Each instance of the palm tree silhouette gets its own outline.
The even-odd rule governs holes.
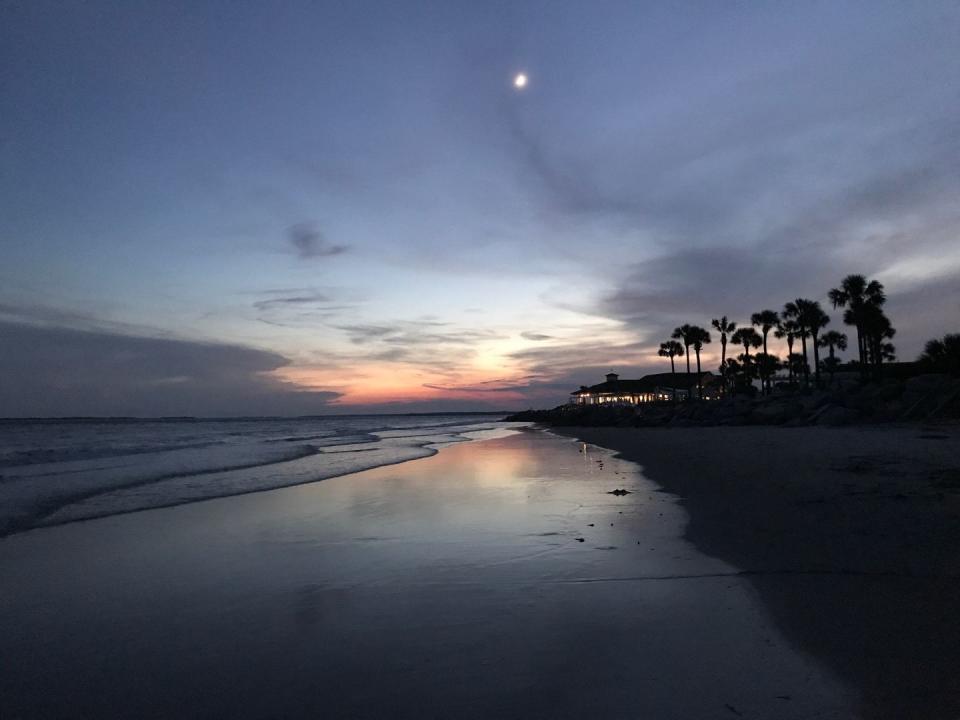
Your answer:
[[[731,339],[735,343],[744,346],[744,352],[745,362],[749,364],[750,360],[750,347],[759,348],[762,344],[762,338],[753,327],[744,327],[735,331]]]
[[[726,348],[728,339],[728,335],[736,331],[736,323],[728,321],[725,315],[718,319],[712,319],[711,325],[716,331],[720,333],[721,351],[721,361],[720,368],[721,378],[725,378],[726,372]],[[725,389],[725,381],[723,384]]]
[[[684,324],[674,329],[671,338],[681,341],[685,347],[686,353],[687,374],[689,375],[691,371],[690,366],[690,358],[689,347],[694,343],[695,326],[688,324]]]
[[[755,373],[752,369],[753,360],[750,355],[750,348],[759,348],[762,344],[762,337],[751,327],[741,327],[735,331],[731,338],[733,343],[743,346],[745,352],[741,355],[742,361],[741,371],[746,379],[747,385],[751,385],[752,381],[748,379]]]
[[[888,318],[879,304],[869,304],[862,307],[860,314],[860,319],[867,359],[867,362],[878,368],[884,360],[892,360],[894,356],[894,346],[888,341],[893,338],[896,332]]]
[[[675,373],[674,356],[684,356],[684,349],[683,345],[675,340],[670,340],[660,344],[658,355],[662,357],[669,357],[671,366],[672,394],[672,398],[675,403],[676,400],[676,392]]]
[[[767,340],[770,330],[775,329],[780,321],[780,316],[776,311],[770,310],[764,310],[752,314],[751,319],[751,325],[761,328],[763,344],[763,354],[768,355]],[[765,371],[761,373],[762,384],[768,394],[770,393],[769,363],[763,363],[760,369]]]
[[[822,309],[819,302],[806,299],[799,298],[793,302],[799,313],[798,323],[810,334],[814,357],[814,366],[815,382],[819,387],[820,379],[820,371],[818,338],[820,330],[829,323],[830,319]],[[806,346],[804,341],[804,354],[806,362]]]
[[[886,301],[883,285],[875,280],[869,282],[865,276],[858,274],[852,274],[843,278],[839,287],[830,290],[828,296],[834,308],[846,308],[843,318],[844,324],[856,326],[857,334],[858,357],[861,367],[861,372],[865,372],[868,362],[869,347],[864,327],[869,311],[864,310],[869,307],[881,307]]]
[[[697,380],[698,388],[698,399],[702,399],[702,378],[700,357],[700,353],[704,344],[709,344],[712,340],[710,333],[704,328],[697,326],[692,326],[692,345],[696,354],[697,370],[698,376]]]
[[[835,350],[845,351],[847,348],[847,335],[834,329],[823,334],[818,341],[819,347],[829,348],[829,357],[824,362],[830,374],[830,384],[833,385],[834,375],[837,366],[839,362],[835,356]]]
[[[759,348],[762,344],[762,338],[753,327],[741,327],[734,332],[731,341],[744,347],[741,370],[745,382],[748,387],[752,387],[752,380],[750,379],[753,374],[751,367],[750,347]]]
[[[783,317],[795,321],[797,328],[796,336],[801,339],[802,347],[804,382],[805,386],[809,387],[809,364],[806,341],[812,334],[812,330],[809,324],[819,322],[820,318],[812,305],[816,301],[812,301],[798,297],[795,301],[785,303]],[[816,303],[816,308],[819,309],[819,303]],[[814,345],[816,351],[816,343]]]
[[[794,377],[794,367],[790,359],[794,355],[793,350],[794,341],[797,335],[798,329],[796,322],[791,319],[781,319],[777,327],[774,332],[774,336],[779,339],[786,339],[788,347],[788,359],[787,363],[790,382],[792,382]]]
[[[771,379],[775,374],[777,370],[781,365],[779,358],[775,355],[772,355],[765,352],[761,352],[754,355],[754,361],[761,379],[766,378],[768,387],[772,385]]]

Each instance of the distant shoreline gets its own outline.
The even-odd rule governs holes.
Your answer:
[[[614,450],[643,467],[646,476],[680,498],[691,518],[685,536],[701,550],[743,569],[787,636],[861,692],[866,720],[941,719],[960,717],[960,622],[960,433],[960,426],[910,426],[766,428],[762,427],[658,428],[562,427],[551,431]]]

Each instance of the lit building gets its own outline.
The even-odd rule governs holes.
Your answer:
[[[702,379],[703,395],[704,399],[714,399],[719,397],[719,378],[708,372],[689,374],[681,372],[652,374],[636,380],[621,380],[616,373],[607,373],[605,382],[588,387],[584,385],[578,390],[571,393],[571,403],[584,405],[603,404],[636,405],[652,402],[661,402],[674,400],[683,401],[698,397],[698,377]]]

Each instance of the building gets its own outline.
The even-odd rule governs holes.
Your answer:
[[[698,397],[698,377],[702,379],[703,395],[704,399],[714,399],[720,396],[719,378],[709,372],[689,373],[678,372],[651,374],[635,380],[621,380],[616,373],[607,373],[605,382],[588,387],[584,386],[571,394],[571,403],[583,405],[604,404],[637,405],[652,402],[677,400],[681,401]]]

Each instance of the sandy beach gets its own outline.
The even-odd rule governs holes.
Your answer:
[[[28,530],[0,540],[0,636],[3,640],[0,698],[3,718],[127,717],[346,718],[764,718],[771,720],[856,717],[857,695],[838,671],[824,666],[776,626],[781,610],[732,564],[699,551],[682,537],[688,516],[675,496],[660,491],[631,461],[617,459],[612,452],[539,430],[447,446],[431,457],[293,487]],[[663,446],[688,436],[666,434]]]
[[[860,694],[860,714],[873,720],[960,718],[960,470],[960,428],[906,426],[879,428],[775,428],[747,427],[668,429],[565,428],[557,431],[612,449],[642,465],[644,475],[678,497],[691,517],[684,536],[703,552],[742,569],[783,632],[793,643],[824,663]]]

